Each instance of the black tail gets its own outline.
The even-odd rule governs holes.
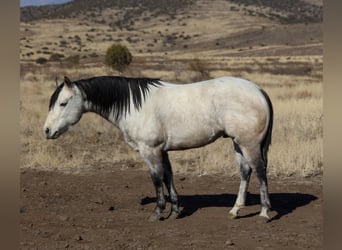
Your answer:
[[[269,114],[270,114],[268,126],[266,134],[261,144],[261,146],[262,156],[265,163],[265,166],[267,166],[267,161],[268,161],[267,157],[267,153],[269,148],[269,146],[271,143],[272,138],[273,120],[273,108],[272,103],[268,95],[264,90],[260,89],[261,92],[265,98],[267,102],[269,110]]]

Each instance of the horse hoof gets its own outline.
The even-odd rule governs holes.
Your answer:
[[[154,213],[150,215],[148,219],[149,222],[156,222],[160,220],[161,220],[161,219],[160,215],[158,215]]]
[[[178,219],[180,214],[181,213],[173,212],[172,212],[168,218],[168,219],[175,220],[173,219]]]
[[[269,217],[261,216],[259,216],[258,222],[261,223],[269,223],[271,220]]]
[[[238,215],[237,217],[237,214],[229,213],[228,218],[231,219],[237,219]]]

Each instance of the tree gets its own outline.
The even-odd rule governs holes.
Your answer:
[[[114,44],[108,48],[106,53],[105,60],[106,65],[110,66],[112,68],[121,72],[127,67],[128,67],[132,60],[132,55],[126,46],[124,46],[120,44]]]

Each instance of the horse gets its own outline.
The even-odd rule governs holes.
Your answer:
[[[119,76],[100,76],[72,81],[67,76],[51,95],[48,114],[44,126],[44,133],[47,139],[56,139],[79,121],[84,113],[93,112],[103,117],[122,131],[125,142],[134,150],[138,151],[148,166],[157,197],[156,207],[149,218],[150,222],[164,219],[161,214],[166,206],[166,201],[163,188],[163,182],[169,194],[171,205],[171,210],[167,218],[179,218],[181,214],[178,194],[174,185],[172,168],[167,151],[191,149],[204,146],[213,142],[220,137],[229,138],[233,141],[236,159],[240,170],[240,182],[239,189],[234,206],[229,212],[229,218],[237,218],[240,210],[245,204],[247,191],[252,171],[255,171],[259,182],[261,210],[259,214],[262,219],[270,221],[268,213],[271,208],[268,190],[267,175],[267,156],[269,147],[271,143],[273,120],[273,109],[271,101],[267,93],[253,82],[244,79],[232,77],[223,77],[187,84],[175,84],[152,78],[131,78]]]

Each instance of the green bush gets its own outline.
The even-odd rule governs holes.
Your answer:
[[[110,66],[112,68],[121,72],[122,71],[127,67],[128,67],[132,60],[132,55],[126,46],[125,46],[118,44],[114,44],[108,48],[106,53],[105,60],[106,65]]]

